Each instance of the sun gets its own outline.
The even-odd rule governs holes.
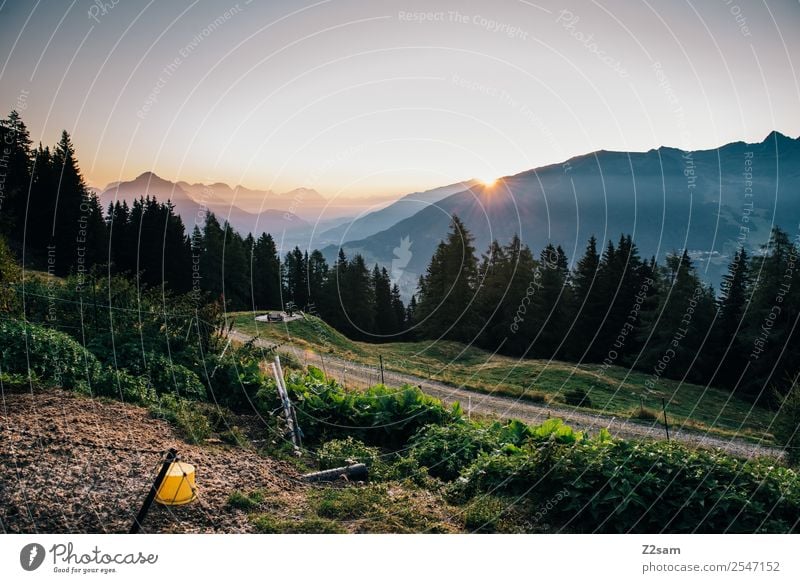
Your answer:
[[[479,178],[478,180],[486,187],[491,187],[495,185],[497,181],[497,178]]]

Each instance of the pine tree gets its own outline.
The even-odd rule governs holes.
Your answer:
[[[327,323],[343,333],[351,328],[343,306],[342,296],[347,293],[344,287],[350,263],[341,247],[338,252],[337,260],[331,269],[323,286],[323,292],[319,302],[319,314]]]
[[[308,293],[308,303],[316,307],[321,302],[321,298],[326,280],[328,276],[328,265],[322,253],[318,250],[314,250],[308,258],[307,267]]]
[[[600,291],[600,256],[597,250],[597,239],[592,235],[588,241],[584,255],[577,263],[572,277],[575,303],[576,307],[576,320],[570,339],[569,353],[574,358],[579,360],[592,359],[591,349],[594,337],[598,333],[605,314],[605,303]]]
[[[744,248],[739,248],[735,254],[726,274],[722,277],[721,293],[718,302],[718,316],[714,331],[714,344],[716,349],[713,360],[719,367],[716,382],[725,387],[732,388],[736,385],[747,361],[747,349],[739,332],[745,328],[744,317],[748,308],[750,287],[749,258]]]
[[[416,316],[417,306],[416,295],[412,294],[406,309],[406,314],[405,319],[407,330],[407,336],[412,339],[415,335],[415,331],[411,328],[416,324]]]
[[[392,332],[397,335],[401,334],[405,331],[406,325],[406,309],[402,301],[399,288],[397,284],[393,284],[391,291],[391,308],[394,315],[395,328]]]
[[[264,233],[259,238],[255,244],[253,251],[253,264],[252,271],[254,302],[256,309],[273,309],[281,307],[281,291],[280,262],[275,242],[270,234]]]
[[[53,169],[57,175],[57,188],[48,194],[54,199],[51,221],[53,228],[52,242],[54,246],[56,259],[55,270],[57,274],[65,275],[72,269],[79,275],[79,282],[87,274],[97,256],[95,250],[104,248],[104,241],[97,239],[101,237],[98,225],[103,223],[101,210],[95,196],[89,191],[79,170],[74,148],[69,134],[64,130],[52,158]]]
[[[17,111],[12,110],[6,120],[0,120],[0,150],[2,150],[2,172],[5,178],[0,201],[0,230],[8,234],[13,241],[21,243],[23,238],[29,190],[31,186],[31,176],[33,169],[34,156],[29,132]]]
[[[800,271],[796,266],[800,250],[784,231],[775,227],[761,257],[753,258],[750,269],[753,281],[752,299],[742,337],[747,354],[748,370],[737,387],[737,391],[751,399],[761,401],[771,398],[772,387],[797,373],[800,360],[800,344],[796,325],[800,314]]]
[[[639,366],[654,373],[654,381],[645,388],[657,390],[660,377],[677,378],[697,383],[706,374],[701,360],[695,358],[705,342],[716,309],[712,290],[702,283],[686,250],[680,255],[675,254],[668,256],[662,276],[664,283],[655,312],[643,316],[649,327],[648,334],[649,339],[641,352]]]
[[[395,334],[398,328],[398,324],[396,314],[392,304],[392,293],[390,279],[386,268],[381,269],[376,263],[372,272],[373,303],[376,316],[374,320],[374,332],[378,340],[385,341],[391,339],[391,335]]]
[[[224,233],[214,214],[209,212],[206,216],[202,236],[203,247],[202,247],[199,265],[200,266],[201,288],[211,294],[214,299],[221,298],[223,293],[222,271],[223,257]]]
[[[342,286],[342,300],[347,322],[347,330],[352,337],[361,338],[366,338],[374,328],[375,307],[371,276],[364,259],[360,254],[356,254],[353,260],[349,262]]]
[[[303,253],[297,246],[291,252],[287,253],[284,262],[284,282],[285,296],[290,303],[297,309],[301,310],[306,309],[308,302],[309,287],[308,278],[308,255]]]
[[[571,323],[571,292],[569,288],[567,259],[562,249],[549,244],[542,250],[538,266],[539,276],[534,279],[535,292],[531,301],[532,317],[525,324],[524,328],[531,339],[533,354],[543,358],[560,358],[564,352],[563,338]]]
[[[241,235],[226,221],[223,228],[225,233],[224,261],[222,266],[224,282],[224,295],[231,309],[236,310],[252,309],[252,300],[250,292],[249,261],[250,253],[247,249],[245,242]]]
[[[469,342],[479,330],[477,314],[471,305],[476,291],[478,267],[472,236],[458,217],[454,215],[445,240],[440,243],[429,264],[425,274],[420,278],[415,315],[421,336],[429,338],[444,338]]]

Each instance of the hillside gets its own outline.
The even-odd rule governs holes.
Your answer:
[[[95,399],[55,389],[30,393],[5,393],[0,423],[0,533],[127,533],[157,470],[161,451],[174,446],[185,462],[195,465],[198,499],[190,504],[170,507],[153,504],[141,532],[163,533],[332,532],[457,532],[463,530],[463,517],[434,494],[397,483],[388,497],[381,488],[364,487],[359,494],[365,496],[358,519],[335,517],[337,511],[328,509],[326,518],[319,517],[318,510],[341,500],[348,501],[348,490],[337,486],[315,487],[300,481],[296,463],[286,463],[259,451],[249,438],[237,447],[212,439],[204,445],[189,445],[168,422],[153,418],[145,408],[104,399]],[[256,418],[238,417],[238,422],[248,424],[258,437]],[[384,508],[380,511],[371,507],[378,500]]]
[[[793,231],[800,220],[797,186],[800,175],[800,141],[774,131],[760,143],[735,142],[710,150],[691,152],[665,147],[641,153],[603,150],[500,179],[492,186],[478,185],[446,198],[380,232],[361,239],[350,238],[343,247],[347,253],[363,253],[369,265],[376,261],[388,267],[396,258],[395,250],[405,238],[410,243],[412,252],[405,260],[400,285],[405,295],[410,297],[436,246],[447,231],[451,215],[458,215],[473,235],[478,252],[484,252],[492,238],[506,243],[515,232],[537,253],[549,242],[562,245],[569,259],[576,261],[590,235],[595,235],[601,243],[609,239],[616,241],[621,233],[631,233],[642,257],[655,256],[661,263],[667,254],[687,247],[705,279],[717,285],[745,226],[743,243],[748,251],[757,251],[767,239],[774,224]],[[338,248],[328,247],[325,254],[332,261]]]
[[[661,380],[658,393],[644,397],[643,388],[648,375],[619,366],[602,367],[598,364],[578,364],[556,361],[510,358],[450,341],[385,343],[379,345],[352,341],[317,318],[312,316],[282,324],[267,324],[255,321],[251,313],[233,314],[234,329],[281,346],[282,350],[293,352],[303,364],[323,365],[323,359],[335,357],[369,367],[361,372],[364,382],[377,382],[379,371],[378,355],[382,355],[386,369],[474,391],[476,400],[480,394],[498,395],[548,404],[559,409],[576,409],[569,396],[576,391],[585,392],[587,398],[577,409],[631,420],[653,426],[661,426],[661,398],[666,400],[670,426],[728,438],[743,438],[769,444],[774,440],[770,431],[774,418],[773,412],[740,399],[723,390],[665,379]],[[359,367],[350,366],[350,382],[356,382]]]

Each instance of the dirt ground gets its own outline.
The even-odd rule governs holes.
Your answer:
[[[0,533],[123,533],[128,531],[156,474],[162,452],[171,447],[176,448],[182,460],[195,466],[198,498],[190,504],[171,507],[153,504],[141,532],[250,532],[252,528],[245,513],[227,508],[228,495],[234,490],[262,489],[273,498],[291,504],[303,495],[304,486],[296,481],[298,473],[287,464],[260,456],[254,451],[220,445],[194,446],[182,441],[167,422],[152,418],[145,409],[114,401],[98,400],[58,390],[47,390],[34,394],[4,394],[0,403]]]

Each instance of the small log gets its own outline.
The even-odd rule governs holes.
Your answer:
[[[343,477],[348,480],[359,481],[363,481],[367,479],[368,475],[368,471],[366,465],[362,463],[358,463],[347,466],[307,474],[302,476],[303,479],[310,482],[333,481]]]

